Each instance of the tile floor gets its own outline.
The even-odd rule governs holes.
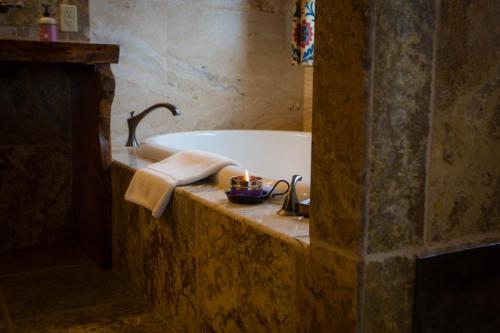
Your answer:
[[[166,325],[141,299],[136,293],[113,272],[103,271],[89,260],[86,256],[77,249],[71,248],[29,252],[0,256],[0,333],[27,333],[34,332],[52,333],[73,332],[77,333],[98,332],[109,333],[114,332],[125,333],[129,332],[142,333],[171,332]]]

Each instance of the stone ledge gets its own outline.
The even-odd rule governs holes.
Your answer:
[[[208,180],[204,180],[190,185],[176,187],[175,195],[183,196],[188,198],[225,215],[241,223],[249,226],[284,242],[292,246],[297,250],[306,253],[309,251],[310,244],[309,229],[309,219],[301,217],[285,217],[275,214],[281,207],[282,198],[270,199],[264,203],[252,206],[233,204],[228,201],[223,190]],[[151,161],[141,158],[134,154],[133,150],[125,147],[114,147],[112,155],[114,163],[130,171],[134,172],[138,169],[152,163]]]

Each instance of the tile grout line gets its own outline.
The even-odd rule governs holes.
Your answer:
[[[437,55],[439,44],[439,34],[441,10],[441,0],[435,2],[435,11],[434,28],[432,44],[433,49],[432,52],[431,77],[430,95],[429,116],[428,123],[429,125],[428,134],[425,167],[424,192],[424,205],[423,228],[423,237],[422,241],[424,246],[429,242],[429,225],[430,221],[429,216],[429,210],[430,200],[429,196],[430,192],[430,179],[429,179],[431,164],[432,153],[431,148],[433,138],[432,134],[436,97],[436,71]]]
[[[410,258],[432,256],[447,253],[451,250],[452,252],[457,251],[462,251],[482,246],[489,244],[500,244],[500,232],[496,232],[494,233],[480,233],[454,240],[449,241],[428,243],[426,245],[405,247],[400,249],[387,252],[381,252],[370,254],[366,257],[366,262],[381,262],[396,257],[405,257]]]
[[[0,290],[0,313],[3,313],[6,323],[7,332],[10,333],[14,332],[13,331],[12,321],[10,315],[6,301],[6,300],[1,289]]]
[[[375,83],[376,57],[377,25],[378,18],[377,15],[377,3],[372,3],[368,11],[370,16],[368,36],[368,50],[371,63],[367,91],[368,89],[368,99],[366,107],[365,122],[365,146],[364,151],[365,155],[364,162],[364,179],[361,212],[362,223],[361,228],[362,234],[360,238],[362,243],[360,247],[360,252],[361,262],[358,268],[357,284],[358,283],[357,307],[356,311],[359,322],[357,328],[357,332],[363,332],[364,328],[366,299],[365,291],[366,277],[366,258],[368,254],[369,245],[370,201],[371,167],[371,151],[373,140],[373,119],[374,97]]]

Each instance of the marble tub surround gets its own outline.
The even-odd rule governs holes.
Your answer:
[[[228,166],[223,168],[212,175],[210,179],[220,187],[226,190],[233,177],[245,175],[245,171],[254,176],[262,177],[264,190],[270,191],[279,180],[291,181],[294,175],[299,175],[303,178],[295,185],[295,190],[298,200],[310,199],[310,181],[311,133],[291,131],[235,130],[215,130],[213,131],[198,131],[161,134],[144,140],[137,149],[138,156],[156,161],[160,161],[177,153],[189,150],[199,150],[217,154],[235,161],[238,165]],[[287,185],[282,181],[276,189],[276,193],[287,191]]]
[[[43,12],[42,8],[42,4],[47,3],[50,7],[51,17],[55,18],[59,25],[59,4],[71,4],[77,6],[78,16],[78,32],[63,32],[58,29],[58,40],[65,41],[77,41],[88,42],[90,38],[89,24],[89,5],[88,0],[22,0],[24,7],[20,9],[11,9],[5,14],[0,14],[0,38],[13,39],[39,40],[39,28],[38,21]],[[13,2],[20,2],[18,1],[10,1]]]
[[[500,152],[497,148],[500,129],[498,125],[499,95],[499,33],[497,24],[500,6],[497,2],[482,1],[472,3],[460,0],[447,1],[339,1],[318,3],[316,27],[317,47],[315,60],[312,177],[311,256],[321,265],[331,267],[324,259],[326,253],[357,261],[357,269],[351,271],[352,294],[339,293],[351,306],[342,310],[344,314],[352,313],[355,329],[364,332],[412,332],[415,268],[416,261],[423,256],[470,248],[500,241],[499,193],[498,188]]]
[[[348,332],[352,331],[353,312],[344,318],[344,309],[354,309],[350,303],[345,303],[348,294],[350,300],[357,291],[350,277],[357,268],[357,261],[331,258],[332,266],[319,263],[309,255],[308,223],[296,218],[283,218],[275,213],[281,206],[281,198],[258,206],[244,206],[229,203],[222,190],[206,183],[178,187],[166,212],[160,219],[154,219],[146,209],[123,201],[123,196],[135,169],[120,162],[133,159],[126,148],[119,147],[114,153],[115,161],[112,166],[113,200],[113,247],[114,269],[130,280],[145,298],[175,331],[196,331],[239,332],[273,331],[292,332],[329,331],[331,322],[338,322]],[[135,159],[135,165],[148,162]]]
[[[257,205],[242,205],[230,203],[227,198],[225,191],[230,187],[229,183],[225,186],[211,182],[210,180],[205,180],[193,184],[176,187],[172,198],[178,195],[184,196],[199,203],[207,206],[221,214],[227,215],[234,219],[258,229],[263,232],[289,243],[293,246],[297,246],[299,250],[307,251],[309,244],[309,223],[307,218],[299,217],[282,217],[275,213],[281,208],[284,196],[272,198],[261,204]],[[117,146],[113,148],[113,158],[116,164],[133,174],[138,169],[154,162],[137,156],[133,148]]]
[[[302,110],[304,90],[304,69],[290,66],[290,43],[292,23],[292,6],[288,0],[266,1],[209,1],[145,0],[140,2],[128,0],[90,0],[92,42],[115,42],[122,46],[122,62],[114,68],[117,80],[117,93],[112,112],[112,129],[113,143],[123,144],[127,137],[126,119],[132,110],[139,111],[159,101],[168,101],[178,106],[183,111],[180,117],[172,118],[170,114],[160,111],[150,115],[140,125],[137,133],[139,140],[160,133],[212,129],[257,129],[302,130]]]

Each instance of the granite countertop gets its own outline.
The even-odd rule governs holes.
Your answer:
[[[281,208],[283,197],[270,199],[261,204],[251,206],[246,205],[235,204],[228,201],[223,189],[208,180],[204,180],[190,185],[176,187],[175,193],[188,196],[192,199],[201,203],[235,219],[283,241],[302,251],[308,251],[310,242],[309,233],[309,219],[302,217],[287,217],[281,216],[275,213]],[[114,146],[112,152],[113,163],[117,163],[134,171],[153,163],[153,161],[141,158],[134,153],[134,149],[122,146]]]

